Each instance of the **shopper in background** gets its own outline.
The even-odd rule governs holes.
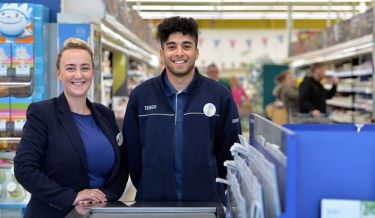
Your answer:
[[[296,86],[295,80],[293,76],[289,71],[286,71],[281,73],[276,76],[276,81],[278,89],[277,89],[276,93],[276,97],[282,101],[284,105],[287,109],[289,116],[291,116],[298,113],[299,111],[299,101],[298,103],[299,96],[299,92]]]
[[[163,20],[157,27],[157,37],[161,44],[160,56],[166,67],[158,77],[145,81],[134,89],[131,94],[124,119],[123,133],[128,147],[128,160],[131,179],[137,190],[136,200],[151,201],[224,201],[224,186],[215,182],[216,177],[226,178],[226,169],[223,165],[224,160],[232,159],[229,148],[238,140],[238,136],[241,132],[238,112],[230,93],[221,85],[216,82],[201,75],[195,65],[199,52],[197,47],[198,35],[198,26],[193,18],[171,17]]]
[[[336,88],[338,83],[338,79],[334,77],[332,79],[332,87],[330,90],[326,90],[321,83],[321,81],[325,76],[325,67],[322,63],[318,63],[311,66],[311,76],[306,76],[300,86],[299,91],[300,94],[299,99],[299,104],[300,106],[299,111],[302,113],[308,113],[315,117],[320,117],[327,112],[326,104],[326,100],[332,98],[336,92]]]
[[[230,91],[231,89],[229,84],[228,83],[224,81],[219,79],[219,70],[216,64],[212,63],[209,66],[208,64],[207,71],[207,75],[209,78],[214,80],[222,84]]]
[[[250,113],[250,100],[245,91],[242,85],[236,77],[232,76],[230,79],[230,87],[233,98],[236,105],[239,110],[240,114],[240,117],[247,117],[248,113]]]
[[[121,197],[125,187],[128,175],[125,162],[120,163],[123,157],[120,155],[125,147],[121,145],[121,140],[117,141],[116,136],[120,137],[113,112],[101,104],[93,103],[86,98],[94,75],[93,66],[93,55],[91,50],[85,42],[76,38],[71,38],[66,41],[64,46],[59,52],[56,65],[58,78],[62,83],[64,90],[60,97],[30,104],[27,110],[27,118],[14,161],[16,179],[25,189],[31,193],[31,199],[27,206],[25,217],[48,218],[64,217],[75,204],[86,204],[117,200]]]

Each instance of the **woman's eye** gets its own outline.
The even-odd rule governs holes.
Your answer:
[[[86,72],[90,70],[90,67],[84,67],[80,69],[84,72]]]
[[[75,68],[71,67],[69,67],[65,69],[67,70],[65,71],[71,72],[75,71]]]

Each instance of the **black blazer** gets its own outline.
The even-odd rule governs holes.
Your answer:
[[[27,206],[25,217],[33,217],[37,218],[46,217],[64,217],[71,209],[78,192],[89,187],[89,183],[87,163],[84,146],[78,130],[64,94],[61,94],[59,97],[35,103],[31,103],[28,107],[26,117],[27,119],[23,129],[22,137],[17,149],[16,155],[14,159],[14,168],[17,181],[28,191],[32,194],[31,200]],[[118,200],[124,191],[128,176],[128,171],[123,157],[125,157],[125,146],[119,146],[115,138],[119,132],[115,119],[114,114],[111,110],[100,104],[92,103],[87,99],[87,103],[98,126],[108,138],[112,145],[116,156],[116,163],[112,172],[104,184],[100,189],[106,194],[108,201]]]

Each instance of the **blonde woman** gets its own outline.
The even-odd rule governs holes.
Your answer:
[[[93,103],[87,99],[87,93],[91,85],[94,74],[93,67],[93,55],[91,50],[85,42],[76,38],[71,38],[66,41],[64,46],[59,52],[56,65],[58,79],[62,82],[64,91],[59,97],[30,104],[27,110],[27,118],[20,143],[19,143],[14,161],[15,165],[15,175],[18,181],[25,189],[31,193],[31,199],[27,206],[25,217],[33,217],[37,218],[48,217],[63,217],[77,204],[86,204],[117,200],[121,197],[126,184],[128,172],[122,160],[123,146],[115,140],[119,132],[113,112],[101,104]]]

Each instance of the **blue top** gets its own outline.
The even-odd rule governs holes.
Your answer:
[[[168,97],[169,102],[175,113],[174,137],[174,156],[173,154],[174,164],[175,183],[176,189],[177,199],[180,200],[182,199],[183,167],[183,130],[185,101],[185,97],[186,93],[183,91],[178,92],[172,85],[168,79],[166,75],[163,80],[164,86],[165,91]]]
[[[88,168],[89,184],[90,188],[97,188],[102,186],[106,178],[110,173],[114,166],[115,162],[115,154],[111,144],[108,139],[97,125],[92,115],[83,115],[75,113],[72,113],[78,128],[82,140],[85,147],[87,164]]]

